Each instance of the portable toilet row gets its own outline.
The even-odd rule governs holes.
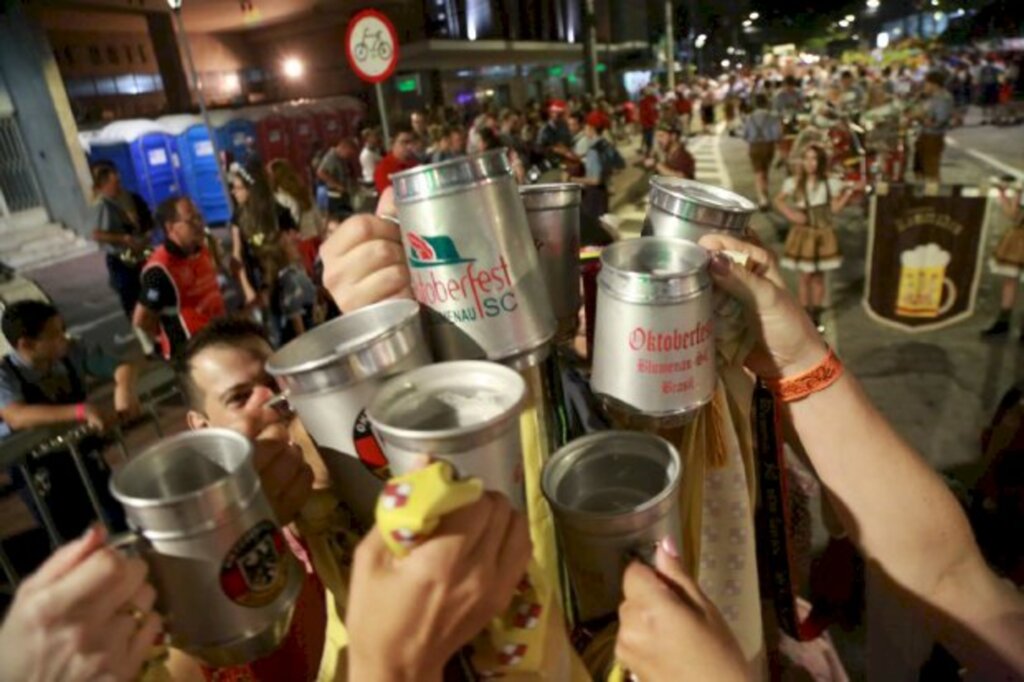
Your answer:
[[[160,117],[157,122],[171,135],[179,163],[185,192],[191,197],[201,212],[207,224],[221,224],[227,222],[231,214],[231,206],[219,176],[218,160],[207,128],[203,120],[196,116],[187,114]]]
[[[170,135],[155,121],[144,119],[133,119],[112,122],[102,129],[84,137],[83,141],[90,164],[109,162],[117,168],[124,188],[141,196],[152,209],[166,199],[183,191],[183,184],[176,159],[175,148]]]

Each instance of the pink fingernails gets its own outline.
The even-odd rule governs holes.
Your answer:
[[[665,536],[659,543],[662,550],[670,556],[676,559],[680,558],[680,553],[675,541],[671,536]]]

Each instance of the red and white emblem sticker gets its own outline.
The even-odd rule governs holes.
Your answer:
[[[284,554],[287,550],[285,540],[279,529],[269,521],[262,521],[243,534],[223,559],[220,574],[220,585],[226,596],[239,605],[254,608],[262,607],[270,603],[282,593],[287,581],[288,564],[284,560]]]

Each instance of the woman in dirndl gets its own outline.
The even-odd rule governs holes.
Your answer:
[[[988,337],[1005,335],[1009,332],[1011,315],[1017,299],[1019,281],[1024,281],[1024,205],[1024,189],[1012,190],[1002,185],[998,188],[1000,206],[1012,225],[998,242],[990,262],[990,269],[992,273],[1003,277],[1000,304],[1000,311],[997,318],[989,327],[982,331],[982,335]]]
[[[775,200],[775,206],[792,224],[785,244],[781,266],[799,272],[798,298],[816,325],[820,326],[825,294],[825,272],[839,268],[842,260],[834,225],[834,216],[846,206],[853,194],[853,188],[844,188],[840,180],[827,177],[827,154],[822,146],[810,145],[803,151],[797,175],[786,178]]]

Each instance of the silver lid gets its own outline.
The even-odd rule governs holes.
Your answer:
[[[526,398],[526,383],[516,371],[496,363],[484,361],[448,361],[416,368],[392,379],[379,389],[366,411],[375,431],[385,440],[394,442],[405,449],[446,454],[457,454],[477,445],[491,441],[501,432],[510,427],[518,428],[518,419]]]
[[[512,172],[504,149],[497,149],[432,164],[423,165],[391,175],[396,203],[403,204],[464,190],[476,185],[511,176]]]
[[[576,183],[546,183],[548,184],[524,185],[519,187],[520,196],[527,211],[539,211],[569,208],[580,205],[582,186]]]
[[[425,344],[420,322],[418,302],[403,299],[379,302],[316,327],[283,346],[267,360],[266,371],[276,378],[280,387],[294,395],[312,393],[320,390],[343,387],[388,371],[396,365],[414,349]]]
[[[712,185],[685,179],[663,176],[656,176],[651,179],[650,205],[683,220],[709,229],[734,232],[744,231],[757,207],[752,201],[734,192]]]
[[[708,268],[710,257],[708,251],[691,241],[673,237],[645,237],[617,242],[604,248],[601,255],[602,268],[598,277],[600,286],[618,299],[638,303],[669,303],[683,301],[699,294],[711,284]]]
[[[671,443],[653,434],[621,430],[612,430],[595,433],[573,440],[554,453],[543,467],[541,480],[542,492],[556,513],[562,520],[585,532],[594,532],[604,535],[626,533],[648,527],[650,516],[669,509],[681,478],[683,465],[677,450]],[[629,490],[631,506],[603,505],[599,503],[602,489]]]

